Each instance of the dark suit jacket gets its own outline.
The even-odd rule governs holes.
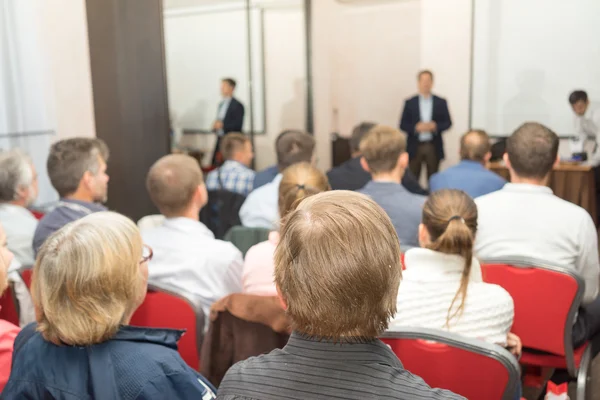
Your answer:
[[[330,185],[333,190],[358,190],[365,186],[371,179],[371,175],[362,168],[360,161],[360,157],[355,157],[330,170],[327,175]],[[428,191],[422,188],[410,170],[407,169],[402,180],[402,185],[409,191],[416,194],[429,195]]]
[[[223,123],[223,130],[225,134],[232,132],[242,132],[243,123],[245,110],[243,104],[236,99],[237,98],[232,98],[224,118]]]
[[[419,95],[406,100],[400,123],[400,129],[407,134],[407,150],[411,158],[415,156],[419,142],[419,135],[415,130],[416,125],[420,120]],[[452,123],[446,100],[434,95],[433,98],[433,104],[432,121],[437,122],[437,132],[433,132],[433,143],[436,149],[437,155],[440,160],[444,159],[444,150],[442,133],[450,128]]]

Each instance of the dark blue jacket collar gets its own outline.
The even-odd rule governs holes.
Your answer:
[[[180,330],[160,328],[153,328],[123,325],[111,340],[130,341],[152,343],[169,347],[177,350],[177,344],[181,337],[185,332],[185,330]]]

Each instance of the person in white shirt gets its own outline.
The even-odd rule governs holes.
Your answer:
[[[527,257],[545,261],[553,265],[569,268],[577,272],[585,281],[585,289],[578,317],[573,329],[573,341],[576,347],[600,331],[600,301],[598,297],[600,274],[597,231],[590,215],[583,208],[559,198],[546,185],[553,167],[559,163],[558,153],[559,137],[545,126],[537,123],[524,123],[508,139],[504,159],[512,181],[499,191],[475,199],[479,213],[478,221],[479,231],[475,244],[476,255],[481,259],[515,256]]]
[[[178,293],[193,304],[202,308],[208,317],[211,305],[222,297],[242,291],[242,274],[243,260],[241,252],[231,243],[215,239],[213,233],[199,221],[199,211],[206,204],[208,195],[200,168],[196,160],[186,155],[165,155],[151,167],[147,177],[147,189],[153,202],[166,218],[160,226],[141,231],[144,242],[153,249],[153,258],[149,264],[149,283]]]
[[[38,224],[37,220],[27,208],[36,200],[38,193],[38,186],[37,173],[30,157],[20,150],[15,149],[0,153],[0,221],[4,227],[7,239],[7,247],[15,256],[9,268],[8,278],[12,282],[14,291],[18,301],[20,325],[25,325],[35,320],[35,314],[28,288],[22,280],[18,272],[21,267],[31,267],[36,262],[32,246],[34,234]]]
[[[282,133],[278,138],[276,145],[277,158],[279,173],[270,183],[264,185],[250,193],[240,209],[239,216],[243,226],[255,228],[263,228],[275,230],[278,224],[279,218],[278,206],[279,186],[282,179],[282,171],[294,164],[301,162],[305,162],[314,163],[315,140],[313,136],[304,132],[291,130]]]
[[[516,354],[520,352],[520,339],[510,332],[514,316],[514,303],[507,291],[500,286],[483,282],[480,264],[473,254],[474,239],[477,231],[477,208],[472,198],[463,191],[444,189],[431,194],[424,206],[422,214],[422,222],[419,228],[419,241],[422,248],[412,248],[405,253],[405,270],[398,294],[397,303],[397,312],[390,325],[390,330],[404,326],[445,330],[511,348]]]

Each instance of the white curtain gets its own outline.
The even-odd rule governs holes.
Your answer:
[[[57,196],[48,179],[46,169],[46,162],[49,148],[55,134],[54,104],[51,96],[52,87],[47,56],[44,52],[43,33],[40,29],[43,14],[41,10],[42,2],[48,0],[1,0],[0,5],[0,149],[21,148],[32,157],[39,176],[40,193],[37,204],[42,205],[55,200]]]

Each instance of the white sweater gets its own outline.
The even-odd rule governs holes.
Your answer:
[[[446,327],[447,314],[453,299],[460,286],[461,274],[464,268],[464,258],[457,255],[449,255],[422,248],[416,248],[405,252],[405,269],[400,286],[397,301],[397,312],[388,329],[392,331],[399,327],[411,327],[441,329],[505,346],[508,334],[512,326],[514,315],[514,303],[509,293],[499,286],[482,282],[480,264],[474,257],[464,308],[461,314],[450,321],[450,327]],[[460,297],[454,304],[454,310],[460,306]]]

